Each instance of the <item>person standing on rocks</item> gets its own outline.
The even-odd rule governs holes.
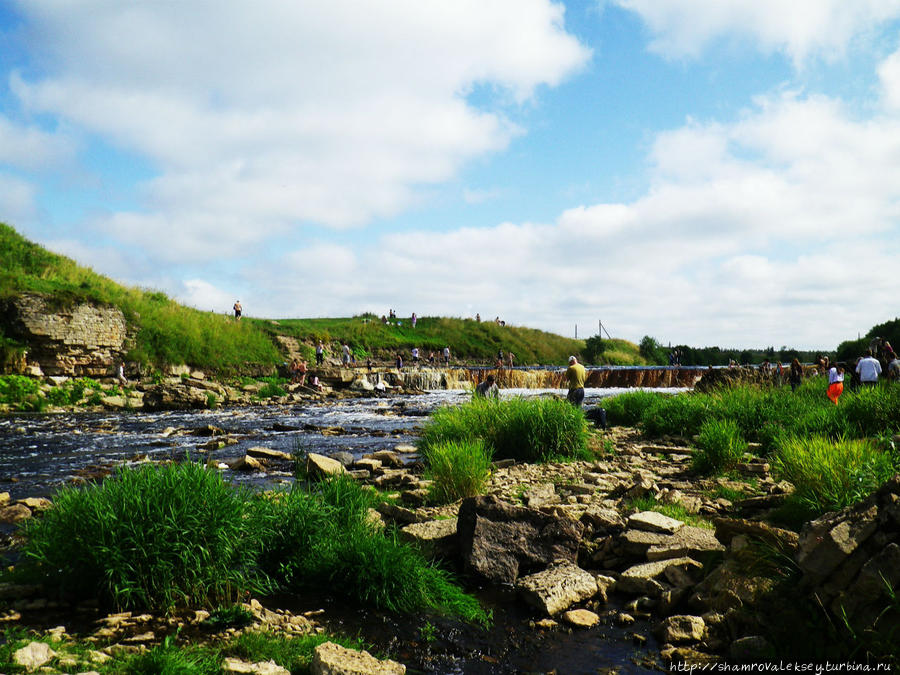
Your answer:
[[[242,311],[242,306],[239,300],[236,300],[233,306],[234,316],[237,321],[241,321]]]
[[[317,345],[315,350],[316,356],[316,362],[317,366],[322,366],[324,359],[324,346],[322,341],[320,340]]]
[[[449,346],[445,346],[443,350],[443,357],[445,366],[449,366],[450,360],[450,351]]]
[[[866,386],[873,387],[877,384],[878,378],[882,372],[881,364],[874,356],[872,349],[869,349],[866,357],[862,358],[858,363],[855,370],[859,377],[862,385]]]
[[[576,357],[573,354],[568,361],[568,367],[566,371],[566,377],[568,384],[568,389],[567,400],[577,407],[581,407],[585,395],[584,388],[586,377],[585,367],[579,364]]]
[[[413,347],[411,351],[412,356],[414,364],[414,365],[418,365],[419,363],[419,351],[418,347]]]
[[[342,346],[342,361],[343,365],[349,367],[351,360],[351,356],[350,349],[348,344],[344,343]]]
[[[128,382],[127,378],[125,377],[124,370],[124,362],[119,361],[117,368],[117,379],[120,385],[123,387],[127,386]]]

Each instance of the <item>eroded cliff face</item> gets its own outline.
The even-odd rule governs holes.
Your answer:
[[[87,303],[60,307],[50,303],[45,297],[34,294],[23,294],[4,302],[1,320],[5,334],[27,344],[26,369],[34,374],[77,376],[101,376],[109,374],[117,360],[122,358],[127,348],[127,323],[121,311],[115,307],[95,305]]]

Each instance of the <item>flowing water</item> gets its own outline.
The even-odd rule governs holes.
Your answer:
[[[101,475],[118,464],[190,456],[223,464],[244,455],[248,447],[261,446],[290,453],[299,449],[329,455],[344,451],[356,457],[377,450],[415,443],[417,431],[435,407],[467,401],[472,394],[463,390],[441,390],[422,394],[349,399],[285,406],[257,406],[213,411],[68,413],[0,416],[0,492],[9,492],[13,500],[33,496],[51,496],[55,490],[74,481]],[[418,620],[347,608],[323,597],[332,629],[360,635],[379,648],[399,655],[414,666],[409,672],[492,674],[556,671],[557,675],[606,672],[609,667],[620,673],[646,672],[642,659],[654,651],[652,639],[642,648],[635,647],[626,636],[635,631],[648,634],[647,627],[637,623],[626,631],[608,623],[589,630],[534,630],[528,623],[539,618],[511,598],[509,589],[485,589],[479,594],[483,601],[494,608],[495,624],[488,633],[450,623],[435,623],[433,637],[423,633]],[[265,474],[244,474],[223,469],[223,474],[233,483],[264,487],[293,482],[290,462]],[[200,447],[211,439],[192,433],[210,426],[221,428],[234,443],[208,452]],[[625,390],[597,388],[586,390],[586,408]],[[504,389],[501,396],[565,395],[564,390]],[[684,390],[668,388],[659,391],[675,392]]]

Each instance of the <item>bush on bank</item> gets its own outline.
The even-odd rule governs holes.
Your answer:
[[[481,493],[490,473],[492,454],[481,439],[473,441],[448,441],[427,446],[423,453],[423,458],[427,466],[426,477],[433,481],[430,493],[431,500],[438,503],[449,503],[465,497],[475,496]]]
[[[428,563],[418,551],[377,529],[366,520],[373,498],[348,478],[325,481],[310,493],[298,487],[284,493],[256,494],[227,485],[218,473],[195,463],[123,469],[100,485],[59,490],[45,516],[26,523],[21,570],[27,576],[74,599],[98,598],[102,603],[122,609],[167,611],[176,607],[213,606],[231,603],[245,594],[327,588],[363,603],[403,612],[430,609],[486,623],[487,617],[474,598],[463,593],[445,572]]]
[[[443,407],[434,412],[423,430],[419,446],[422,453],[428,453],[433,446],[449,442],[483,442],[495,458],[534,462],[587,456],[588,427],[583,411],[563,400],[552,398],[514,398],[502,400],[476,398],[464,405]]]

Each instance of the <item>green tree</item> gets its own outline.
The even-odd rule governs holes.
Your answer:
[[[604,341],[600,335],[596,335],[588,338],[587,337],[585,349],[583,351],[583,355],[586,361],[591,364],[598,364],[606,348]]]
[[[642,339],[639,345],[639,353],[652,364],[663,364],[667,361],[663,349],[656,339],[646,334]]]

